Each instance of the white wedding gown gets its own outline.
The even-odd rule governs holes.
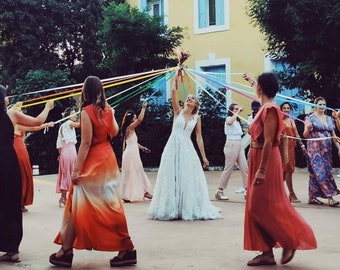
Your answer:
[[[191,134],[196,125],[198,116],[196,114],[191,121],[186,122],[183,115],[183,110],[174,120],[171,134],[165,147],[162,155],[152,200],[148,210],[148,218],[159,220],[169,220],[180,219],[184,220],[207,219],[217,219],[222,218],[220,214],[220,209],[212,205],[209,199],[208,189],[204,172],[199,158],[191,139]]]

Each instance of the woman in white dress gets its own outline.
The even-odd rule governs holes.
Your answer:
[[[193,144],[191,137],[192,132],[195,128],[197,142],[203,162],[203,166],[207,167],[209,163],[206,157],[205,153],[203,140],[201,132],[201,119],[198,114],[199,103],[194,95],[188,95],[185,101],[183,110],[179,105],[177,94],[177,84],[181,71],[180,69],[176,76],[171,92],[174,120],[171,134],[165,147],[162,155],[152,200],[148,210],[148,218],[159,220],[169,220],[180,219],[184,220],[207,219],[216,219],[221,218],[220,209],[212,205],[209,198],[208,190],[205,175],[199,158]]]
[[[146,108],[147,104],[143,104],[142,109],[138,117],[136,115],[133,111],[127,111],[123,118],[121,132],[122,132],[123,144],[122,167],[122,199],[126,202],[132,202],[141,201],[145,199],[152,199],[152,196],[149,192],[151,185],[149,179],[144,171],[143,165],[140,157],[139,150],[140,150],[146,153],[152,152],[147,148],[143,146],[138,143],[138,138],[134,129],[140,125],[144,118]]]

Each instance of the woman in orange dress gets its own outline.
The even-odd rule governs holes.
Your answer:
[[[275,73],[264,73],[259,76],[256,86],[256,91],[261,101],[262,106],[251,125],[249,130],[251,137],[251,147],[249,165],[249,173],[245,213],[244,236],[244,249],[248,250],[261,251],[262,253],[248,262],[248,266],[272,265],[276,264],[273,253],[273,247],[283,247],[281,264],[285,264],[291,261],[297,249],[303,250],[310,249],[315,249],[317,245],[313,231],[291,204],[286,195],[283,182],[283,175],[282,164],[279,147],[281,134],[283,129],[282,114],[278,105],[274,103],[275,96],[279,89],[278,81]],[[247,80],[252,81],[248,76]]]
[[[73,258],[73,248],[104,251],[119,251],[118,255],[110,261],[110,266],[114,267],[132,264],[137,264],[136,251],[129,235],[122,201],[119,194],[119,169],[116,158],[110,142],[117,134],[119,128],[114,116],[114,112],[106,102],[104,89],[98,77],[90,76],[85,80],[81,97],[81,114],[80,118],[81,140],[76,162],[72,175],[72,183],[66,203],[61,230],[54,242],[63,246],[57,253],[52,254],[49,260],[53,265],[71,267]]]
[[[293,186],[292,175],[295,170],[295,155],[296,139],[288,138],[284,136],[288,136],[298,138],[299,136],[295,123],[289,116],[292,109],[291,103],[287,102],[283,102],[280,106],[281,111],[284,113],[283,116],[284,129],[283,129],[283,140],[286,140],[287,145],[287,149],[283,149],[283,144],[280,148],[283,159],[283,176],[287,186],[289,193],[289,198],[290,202],[295,203],[299,203],[301,202],[297,197],[294,191]],[[299,138],[298,144],[301,148],[303,155],[307,154],[306,148]]]

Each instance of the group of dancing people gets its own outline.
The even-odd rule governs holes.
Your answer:
[[[145,103],[139,115],[129,110],[124,117],[121,130],[123,141],[123,160],[121,176],[115,154],[109,142],[119,133],[119,127],[115,118],[115,112],[107,103],[102,83],[98,77],[90,76],[85,80],[81,94],[80,109],[80,124],[73,120],[67,124],[69,129],[80,128],[81,138],[79,149],[73,162],[70,188],[60,187],[61,196],[60,203],[65,205],[62,226],[54,241],[62,247],[48,259],[52,265],[71,267],[73,260],[73,248],[103,251],[118,251],[118,255],[109,260],[110,267],[117,267],[137,263],[137,253],[129,234],[122,201],[131,202],[146,198],[151,200],[147,213],[148,219],[165,220],[205,220],[222,218],[221,209],[213,205],[210,200],[205,176],[200,159],[191,140],[191,134],[195,131],[197,144],[203,163],[203,167],[209,167],[201,131],[201,119],[199,115],[199,103],[195,95],[187,95],[183,108],[179,106],[178,91],[178,81],[183,75],[179,67],[171,91],[171,96],[174,120],[171,133],[163,152],[153,193],[140,161],[139,150],[150,152],[146,147],[138,144],[135,129],[143,120],[146,108]],[[313,231],[291,204],[292,198],[286,195],[280,148],[280,139],[284,129],[284,122],[280,107],[273,102],[279,87],[275,73],[262,73],[253,83],[261,105],[249,129],[251,144],[248,168],[244,168],[244,188],[247,192],[244,227],[244,249],[261,251],[261,254],[248,262],[248,266],[271,265],[276,264],[273,253],[273,247],[283,247],[281,263],[286,264],[292,260],[296,250],[315,249],[317,245]],[[6,222],[0,223],[0,248],[5,254],[0,257],[0,261],[19,262],[19,247],[22,237],[21,186],[21,177],[17,157],[13,148],[14,128],[16,124],[24,126],[39,126],[45,121],[49,110],[53,109],[53,103],[48,102],[41,114],[34,118],[17,111],[7,109],[6,88],[0,85],[0,153],[0,163],[1,187],[7,187],[6,191],[0,188],[0,218]],[[59,131],[63,137],[58,145],[60,150],[60,162],[64,162],[63,152],[69,151],[74,153],[75,140],[73,131],[67,135],[67,128]],[[326,191],[316,178],[314,190],[310,190],[310,203],[315,203],[316,197],[329,198],[339,193],[336,186]],[[312,124],[313,116],[311,122],[307,122],[305,131],[314,132],[322,128]],[[237,125],[232,130],[237,131],[236,143],[230,140],[237,150],[241,148],[238,139],[239,131]],[[221,177],[222,196],[230,173]],[[133,187],[127,182],[123,183],[125,178],[137,183],[135,179],[139,179],[139,186]],[[241,111],[241,107],[235,105],[232,111],[237,114]],[[331,198],[328,203],[335,205],[335,201]],[[331,180],[325,174],[325,181]],[[66,144],[71,144],[68,148],[64,148]],[[8,167],[14,168],[8,171]]]

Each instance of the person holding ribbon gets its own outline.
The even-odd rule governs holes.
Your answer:
[[[334,200],[333,196],[340,194],[340,190],[338,189],[332,173],[332,147],[333,141],[338,152],[338,156],[340,159],[340,147],[335,132],[335,123],[333,118],[325,114],[326,106],[326,100],[322,97],[317,97],[313,103],[317,105],[314,112],[305,119],[305,126],[303,136],[308,139],[307,144],[307,149],[308,153],[307,158],[307,164],[309,175],[309,198],[308,203],[319,205],[325,204],[318,198],[324,198],[328,200],[328,206],[333,207],[339,205],[339,201]]]
[[[204,146],[201,129],[201,119],[198,114],[199,108],[199,103],[195,95],[190,94],[186,97],[183,108],[180,107],[177,94],[178,90],[178,80],[180,80],[182,75],[182,70],[180,67],[176,73],[171,92],[174,119],[171,134],[163,151],[159,168],[152,200],[148,210],[148,218],[158,220],[174,220],[179,219],[186,220],[209,219],[217,219],[221,218],[220,209],[212,205],[209,198],[208,189],[204,172],[198,155],[191,139],[191,134],[195,130],[197,143],[203,162],[203,167],[207,168],[209,164],[205,154]]]
[[[299,203],[301,202],[297,197],[293,188],[293,182],[292,175],[295,170],[295,157],[296,159],[295,150],[296,144],[298,143],[304,155],[308,154],[307,153],[305,145],[302,142],[296,127],[295,121],[290,118],[290,114],[292,109],[292,105],[288,102],[283,102],[280,106],[280,108],[283,113],[283,119],[284,127],[282,135],[280,148],[283,164],[283,176],[287,186],[289,193],[289,198],[290,202],[295,203]],[[288,138],[288,136],[292,138]]]
[[[139,151],[140,150],[147,154],[151,152],[148,148],[143,146],[138,143],[138,139],[135,130],[141,123],[143,121],[147,105],[145,102],[138,116],[133,111],[129,110],[124,114],[121,127],[121,134],[123,141],[122,168],[122,199],[126,202],[134,202],[148,199],[152,199],[152,195],[150,194],[151,184],[149,179],[144,170]]]

